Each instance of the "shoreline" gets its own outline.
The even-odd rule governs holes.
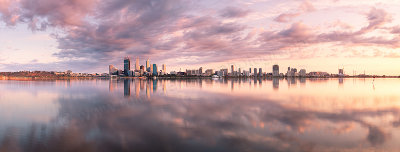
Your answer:
[[[361,76],[355,77],[357,76],[341,77],[274,77],[270,76],[264,77],[216,77],[194,76],[178,76],[174,77],[168,76],[162,76],[154,78],[152,77],[120,77],[122,76],[114,77],[102,77],[98,76],[86,77],[70,77],[66,76],[60,77],[26,77],[4,76],[0,76],[0,80],[10,80],[25,81],[46,80],[83,80],[104,79],[160,79],[164,80],[193,79],[338,79],[343,78],[341,79],[369,78],[367,79],[374,78],[380,79],[395,78],[400,78],[400,76],[388,76],[382,77],[384,76],[377,77],[371,76],[359,77]]]

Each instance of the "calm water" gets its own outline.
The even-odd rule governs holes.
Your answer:
[[[191,152],[202,151],[315,151],[400,151],[400,79],[273,79],[256,80],[252,79],[182,80],[146,80],[134,79],[96,80],[21,81],[0,81],[0,151],[144,151],[187,151]]]

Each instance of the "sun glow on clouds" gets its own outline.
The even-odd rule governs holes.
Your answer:
[[[30,70],[40,67],[56,70],[61,67],[81,72],[106,72],[108,64],[121,65],[121,59],[125,56],[138,57],[142,58],[141,65],[147,57],[154,63],[168,65],[168,70],[178,70],[182,68],[198,68],[199,66],[216,69],[234,64],[243,69],[254,67],[267,68],[263,71],[270,72],[270,65],[278,63],[284,67],[290,63],[294,67],[302,65],[308,67],[316,67],[308,70],[321,70],[331,72],[336,72],[337,66],[346,65],[347,70],[358,68],[350,63],[341,61],[354,60],[360,61],[357,66],[364,66],[365,70],[379,72],[373,74],[399,75],[398,66],[392,66],[384,71],[376,70],[378,65],[389,65],[393,63],[393,59],[400,57],[399,49],[400,45],[400,22],[397,12],[400,8],[400,1],[363,1],[323,0],[319,1],[307,0],[279,1],[261,0],[245,1],[241,0],[203,1],[179,0],[141,0],[137,1],[115,0],[91,0],[87,1],[73,0],[62,0],[58,1],[46,0],[22,0],[16,1],[0,0],[0,18],[4,26],[0,43],[6,40],[18,42],[28,35],[34,35],[39,32],[51,35],[52,40],[45,39],[47,44],[35,49],[40,39],[34,39],[19,46],[24,47],[19,55],[9,55],[12,50],[0,47],[2,70]],[[319,63],[313,58],[332,59],[332,63]],[[15,27],[20,31],[24,31],[22,36],[15,36],[12,32]],[[26,57],[40,61],[40,65],[28,62]],[[27,26],[32,32],[20,29],[21,25]],[[375,64],[370,64],[366,59],[372,60]],[[257,61],[249,64],[253,60]]]

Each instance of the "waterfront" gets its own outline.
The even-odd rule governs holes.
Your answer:
[[[28,81],[0,81],[0,151],[66,151],[319,151],[399,151],[400,129],[400,79],[392,78],[383,79],[361,78],[291,79],[191,79],[173,80],[124,79],[115,79]]]

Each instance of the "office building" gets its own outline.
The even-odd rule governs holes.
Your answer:
[[[339,77],[343,77],[344,75],[344,69],[338,69],[339,71],[338,75]]]
[[[147,72],[150,72],[150,67],[151,69],[149,59],[147,59],[146,64],[146,68]]]
[[[156,64],[153,64],[152,68],[153,66],[152,70],[154,71],[152,72],[154,76],[157,76],[158,75],[157,66]]]
[[[125,76],[129,76],[130,66],[130,61],[129,57],[125,57],[124,60],[124,72]]]
[[[344,69],[339,69],[339,74],[343,74],[342,75],[344,74]]]
[[[117,75],[118,73],[118,69],[112,65],[109,65],[109,74],[112,75]]]
[[[150,66],[148,71],[150,74],[150,76],[153,72],[153,66]]]
[[[139,59],[139,57],[136,58],[135,66],[135,70],[138,71],[140,70]]]
[[[241,74],[241,68],[239,68],[238,71],[238,76],[242,75]]]
[[[262,68],[259,68],[259,76],[263,76]]]
[[[214,74],[214,70],[212,69],[207,69],[205,72],[205,76],[210,76]]]
[[[273,77],[279,77],[279,65],[273,65]]]
[[[306,70],[305,69],[301,69],[299,72],[299,76],[301,77],[305,77],[306,75]]]
[[[164,75],[167,74],[166,69],[166,65],[164,64],[162,64],[162,68],[160,73],[162,74],[160,75]]]
[[[203,68],[201,66],[199,69],[199,74],[202,75],[203,73]]]
[[[249,72],[251,75],[252,71],[251,73],[252,69],[250,68],[249,67]]]
[[[231,65],[231,74],[233,74],[235,70],[235,69],[234,65]]]
[[[257,68],[254,68],[254,76],[257,77]]]

